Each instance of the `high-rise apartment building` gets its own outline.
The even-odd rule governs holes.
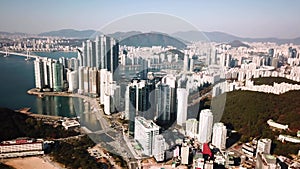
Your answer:
[[[87,40],[88,41],[82,43],[82,51],[79,51],[78,58],[80,62],[80,66],[91,67],[95,67],[99,70],[102,69],[106,69],[112,72],[113,74],[119,65],[119,42],[113,38],[103,35],[100,36],[96,37],[95,41]]]
[[[159,84],[157,88],[156,89],[156,97],[157,109],[157,113],[158,121],[163,122],[161,123],[166,123],[170,121],[171,117],[171,89],[169,85],[165,84]]]
[[[80,66],[78,69],[78,92],[79,94],[83,94],[84,92],[84,67]]]
[[[52,63],[53,71],[53,90],[56,91],[60,92],[63,91],[64,87],[63,73],[63,69],[64,69],[62,64],[58,62],[54,62],[56,63]]]
[[[57,61],[55,61],[51,59],[46,58],[42,59],[38,58],[34,61],[35,80],[36,88],[43,90],[63,91],[65,89],[64,82],[65,84],[64,73],[64,68],[62,64]]]
[[[200,115],[199,122],[198,137],[198,141],[201,143],[207,143],[211,141],[212,127],[213,121],[213,117],[212,113],[210,109],[203,109],[205,110],[201,110]]]
[[[187,89],[183,88],[177,88],[177,124],[181,126],[184,124],[187,118],[187,111],[188,97],[188,93]]]
[[[218,148],[221,149],[225,149],[226,147],[226,141],[227,131],[226,126],[222,123],[215,123],[213,127],[213,131],[212,144],[213,145]]]
[[[193,118],[194,119],[188,119],[186,122],[186,136],[193,138],[196,138],[198,134],[198,122],[197,120]]]
[[[129,94],[129,100],[125,103],[130,105],[128,106],[129,124],[129,134],[131,134],[132,135],[135,129],[134,128],[135,118],[138,114],[139,115],[143,117],[147,116],[147,110],[149,107],[149,91],[147,86],[147,82],[144,80],[133,80],[131,84],[130,83],[128,88]]]
[[[45,83],[44,78],[44,74],[43,63],[42,59],[37,58],[34,62],[35,78],[35,84],[36,88],[41,89],[43,88]]]
[[[78,81],[79,83],[78,79],[79,75],[78,77],[78,72],[77,70],[75,71],[68,71],[67,74],[67,80],[69,84],[68,89],[69,92],[75,92],[78,88]]]

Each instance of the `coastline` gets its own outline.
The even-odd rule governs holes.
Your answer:
[[[109,128],[110,126],[103,109],[100,105],[100,103],[98,99],[97,98],[93,98],[91,97],[78,94],[63,92],[41,92],[36,90],[38,89],[34,88],[27,91],[27,94],[31,95],[35,95],[38,97],[50,96],[67,97],[74,97],[83,99],[85,101],[90,103],[90,107],[93,112],[94,113],[95,113],[97,120],[98,120],[102,130],[105,130]],[[51,115],[44,115],[46,116],[50,116],[51,118]],[[60,116],[55,116],[58,117],[62,117]],[[89,131],[90,131],[90,129],[86,130]],[[32,114],[34,114],[33,112]]]
[[[64,118],[61,116],[48,115],[40,114],[36,114],[32,112],[30,112],[30,108],[21,108],[23,109],[16,110],[14,111],[30,116],[36,118],[44,118],[54,120],[59,120]]]

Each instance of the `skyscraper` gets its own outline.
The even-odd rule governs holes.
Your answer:
[[[187,51],[185,51],[183,65],[183,72],[187,72],[188,70],[188,63],[189,57],[187,53]]]
[[[89,94],[94,97],[98,96],[99,90],[99,84],[98,79],[99,79],[98,75],[98,71],[97,71],[96,67],[92,67],[94,68],[90,68],[89,71]]]
[[[158,121],[162,122],[163,123],[169,122],[171,118],[171,113],[170,115],[171,107],[171,93],[170,86],[166,84],[159,84],[156,90],[156,99],[157,105]]]
[[[42,59],[37,58],[34,62],[35,78],[35,84],[36,88],[41,89],[43,88],[45,83],[44,80],[44,74],[43,63]]]
[[[57,62],[53,63],[52,62],[53,70],[53,90],[56,91],[63,91],[64,84],[63,77],[63,65],[61,63]]]
[[[83,88],[84,94],[88,94],[89,92],[89,86],[90,88],[89,81],[89,67],[83,67]]]
[[[213,120],[213,116],[211,110],[209,109],[203,109],[205,110],[201,110],[200,115],[199,122],[198,137],[198,141],[201,143],[207,143],[211,141],[212,127]]]
[[[215,123],[213,127],[213,131],[212,144],[218,148],[221,149],[225,149],[226,147],[226,141],[227,131],[226,126],[222,123]]]
[[[68,90],[69,92],[73,92],[77,90],[78,88],[78,73],[77,69],[76,71],[70,71],[70,69],[67,73],[67,81],[69,82],[69,86]]]
[[[84,67],[80,66],[78,69],[78,92],[79,94],[83,94],[84,92]]]
[[[107,61],[107,70],[113,72],[111,73],[115,73],[116,70],[119,65],[119,42],[112,38],[110,38],[110,46],[109,46],[110,48],[108,52],[107,53],[107,57],[106,55]]]
[[[99,36],[97,36],[95,40],[95,47],[96,63],[96,67],[99,71],[101,68],[101,64],[102,66],[101,62],[103,58],[101,58],[101,49],[102,51],[101,44],[101,40]]]
[[[146,114],[145,111],[146,111],[148,107],[149,97],[146,85],[146,81],[144,80],[133,80],[131,84],[129,84],[129,89],[128,87],[129,93],[129,103],[127,100],[127,104],[129,104],[129,128],[129,134],[133,135],[134,129],[135,117],[138,115],[142,115],[142,116]]]
[[[177,125],[178,125],[182,126],[185,122],[187,118],[187,109],[188,97],[188,93],[187,89],[183,88],[177,88]]]
[[[110,49],[109,45],[110,47],[109,37],[104,36],[106,35],[101,35],[100,40],[100,45],[98,45],[96,46],[101,48],[97,51],[100,51],[100,56],[98,57],[100,64],[100,69],[107,69],[107,58],[106,56],[108,52]]]
[[[112,72],[113,74],[119,65],[119,42],[116,40],[110,37],[103,35],[96,37],[95,41],[90,40],[86,40],[88,41],[82,43],[82,50],[78,52],[78,57],[80,64],[79,63],[80,66],[89,67],[95,67],[99,70],[102,69],[106,69]]]
[[[176,118],[175,117],[175,114],[177,109],[176,102],[176,79],[174,75],[170,74],[169,74],[165,76],[164,76],[161,81],[164,84],[168,85],[170,88],[170,114],[172,119]]]
[[[104,103],[104,109],[106,110],[105,112],[106,114],[110,114],[111,107],[110,102],[110,98],[112,95],[112,89],[111,85],[113,81],[112,80],[112,73],[108,71],[105,69],[101,69],[100,72],[100,82],[98,86],[100,89],[100,102],[103,103]]]
[[[150,156],[154,155],[154,153],[153,151],[155,146],[155,139],[159,134],[159,126],[158,126],[151,120],[146,120],[145,118],[138,116],[136,117],[135,118],[135,124],[134,135],[134,139],[139,142],[143,149],[143,154]]]
[[[82,51],[79,51],[80,54],[78,56],[80,62],[80,66],[85,66],[83,67],[87,66],[88,61],[87,60],[88,50],[86,42],[82,42]]]
[[[96,55],[95,42],[91,41],[92,40],[87,40],[86,42],[87,50],[85,58],[86,57],[87,64],[84,66],[91,67],[96,67]]]

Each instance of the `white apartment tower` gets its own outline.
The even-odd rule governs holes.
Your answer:
[[[196,119],[192,118],[193,119],[188,119],[186,122],[186,136],[193,138],[196,138],[197,137],[198,129],[198,121]]]
[[[212,144],[216,147],[220,149],[221,149],[221,150],[226,148],[226,141],[227,131],[226,126],[222,123],[215,123],[213,127],[213,131]]]
[[[187,118],[187,109],[188,97],[188,93],[187,89],[183,88],[178,88],[177,91],[177,125],[178,125],[182,126],[185,122]]]
[[[34,62],[35,78],[35,87],[39,89],[42,89],[44,85],[44,72],[42,59],[38,59],[38,57]]]
[[[198,137],[198,141],[201,143],[207,143],[211,141],[212,127],[213,121],[213,117],[212,113],[210,109],[203,109],[205,110],[201,110],[200,115],[199,122]]]

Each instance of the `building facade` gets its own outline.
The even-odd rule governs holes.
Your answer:
[[[141,145],[143,150],[143,154],[150,156],[154,155],[154,151],[153,151],[157,145],[155,143],[155,139],[159,134],[159,126],[158,126],[151,120],[146,120],[144,117],[138,116],[136,117],[135,118],[134,137],[135,140]]]
[[[200,115],[199,122],[198,137],[198,141],[201,143],[207,143],[211,141],[212,127],[213,121],[213,117],[212,113],[210,109],[203,109],[205,110],[201,110]]]

